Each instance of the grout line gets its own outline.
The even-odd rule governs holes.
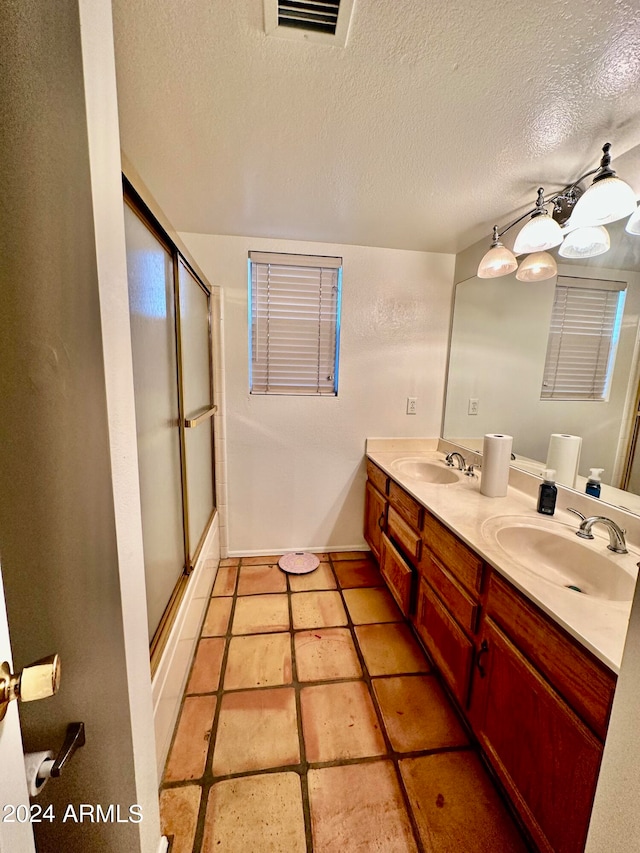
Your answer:
[[[293,617],[292,592],[289,574],[286,574],[289,620],[289,629],[291,650],[292,680],[295,689],[296,719],[299,743],[300,765],[300,779],[305,838],[307,853],[313,853],[313,841],[311,811],[308,784],[308,767],[302,722],[301,693],[301,686],[298,678],[295,645],[295,635]]]
[[[402,777],[399,766],[399,760],[394,750],[386,730],[382,713],[374,691],[370,674],[356,634],[355,627],[344,597],[342,585],[339,586],[340,593],[348,620],[348,626],[351,632],[353,642],[362,668],[363,678],[370,696],[386,748],[386,756],[381,756],[377,758],[386,758],[392,762],[405,808],[417,848],[418,853],[425,853],[418,827]]]
[[[200,853],[204,837],[209,796],[214,783],[214,777],[211,769],[222,702],[223,686],[229,653],[233,622],[237,598],[237,591],[239,583],[242,560],[238,563],[233,595],[233,599],[225,636],[225,647],[222,660],[218,685],[216,706],[212,722],[204,772],[200,780],[196,784],[200,784],[201,796],[192,853]]]

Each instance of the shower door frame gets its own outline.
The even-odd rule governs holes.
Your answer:
[[[176,381],[178,408],[178,418],[175,426],[178,430],[180,458],[180,471],[183,541],[183,568],[150,643],[151,674],[155,673],[186,590],[191,575],[199,557],[205,540],[217,511],[215,467],[215,436],[213,422],[211,417],[212,482],[213,507],[200,538],[192,553],[189,532],[189,518],[185,431],[187,414],[184,410],[184,392],[182,354],[182,336],[179,297],[179,266],[182,262],[206,295],[208,302],[209,385],[211,405],[214,409],[214,391],[212,307],[211,303],[212,293],[210,286],[192,266],[132,184],[123,173],[123,200],[132,211],[171,255],[173,272],[172,289],[175,322],[174,333],[176,352]]]

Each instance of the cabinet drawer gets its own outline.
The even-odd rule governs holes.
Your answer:
[[[478,593],[482,590],[483,568],[483,562],[478,556],[441,523],[428,513],[425,513],[422,538],[424,543],[458,580],[472,593]]]
[[[388,488],[388,477],[379,467],[369,460],[367,460],[367,477],[382,495],[386,495]]]
[[[417,631],[424,642],[434,662],[463,708],[467,705],[473,656],[473,645],[449,613],[425,580],[421,579],[419,585],[418,603],[415,626]]]
[[[419,532],[422,528],[422,522],[424,510],[420,503],[417,501],[401,488],[398,484],[391,480],[389,484],[389,502],[408,524]]]
[[[396,540],[406,552],[408,556],[416,561],[420,558],[422,544],[420,534],[410,527],[393,507],[389,507],[387,519],[387,530],[389,537]]]
[[[380,569],[382,575],[385,579],[390,591],[404,615],[409,616],[411,607],[414,573],[386,535],[382,533],[382,539]]]
[[[491,573],[487,603],[487,612],[521,651],[540,671],[576,712],[593,730],[601,739],[605,737],[617,679],[609,669],[590,655],[574,640],[495,572]]]
[[[469,634],[475,634],[477,627],[479,607],[477,603],[449,572],[426,552],[421,565],[424,572],[424,576],[461,627]]]

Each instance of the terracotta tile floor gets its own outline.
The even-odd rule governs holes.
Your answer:
[[[320,568],[307,576],[288,576],[277,567],[278,555],[223,560],[219,570],[189,678],[160,793],[163,830],[171,839],[170,853],[403,853],[523,853],[528,850],[413,634],[386,589],[374,562],[362,552],[322,554]]]

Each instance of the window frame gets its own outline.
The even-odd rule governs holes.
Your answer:
[[[574,272],[558,274],[554,290],[540,393],[540,401],[587,402],[608,402],[611,388],[621,330],[628,284],[627,280],[611,279],[600,276],[596,278],[591,272],[588,276]],[[563,334],[567,337],[580,334],[579,330],[571,331],[572,321],[567,318],[566,301],[572,289],[585,292],[595,290],[603,294],[617,293],[611,324],[607,333],[598,335],[600,341],[607,340],[606,365],[602,384],[598,389],[594,388],[597,374],[598,364],[603,365],[604,359],[600,360],[598,354],[594,355],[592,389],[590,393],[573,390],[556,391],[556,380],[549,385],[547,378],[550,373],[557,374],[562,361]],[[556,307],[558,303],[558,292],[562,288],[566,293],[564,298],[565,309],[561,317],[556,315]],[[588,325],[586,303],[579,323]],[[588,331],[583,331],[584,336],[596,337],[595,330],[590,336]],[[603,304],[603,320],[608,305]],[[554,325],[560,325],[560,330],[554,330]],[[565,351],[565,358],[571,357]],[[554,338],[558,341],[554,345]]]
[[[343,257],[293,253],[268,252],[251,250],[248,255],[247,268],[248,280],[248,387],[250,396],[326,397],[335,399],[338,395],[340,356]],[[259,266],[266,267],[273,266],[276,277],[288,268],[309,269],[317,276],[318,332],[317,339],[320,352],[323,330],[322,324],[329,322],[330,348],[323,362],[319,354],[315,391],[313,384],[302,381],[296,385],[296,367],[301,368],[303,355],[301,351],[293,355],[290,367],[290,386],[286,382],[274,383],[271,390],[267,381],[258,383],[255,378],[256,367],[255,354],[257,335],[257,305],[262,296],[258,292],[264,270],[258,270]],[[298,313],[302,320],[302,310],[282,298],[275,309],[289,313]],[[335,293],[328,310],[322,308],[323,290],[329,288]],[[333,368],[322,389],[320,377],[324,372],[321,368],[323,364]],[[295,283],[304,299],[304,284],[302,274],[299,281]],[[334,277],[327,283],[323,283],[323,277],[328,271]],[[332,374],[332,384],[329,391],[326,384]],[[287,334],[280,336],[280,342],[286,342]],[[280,316],[284,324],[289,319],[294,319]]]

